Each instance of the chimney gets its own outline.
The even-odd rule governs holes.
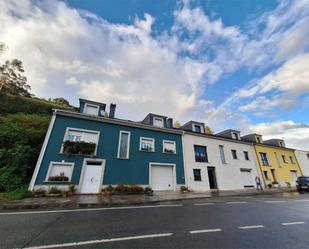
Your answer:
[[[173,119],[172,118],[168,118],[167,121],[167,128],[173,128]]]
[[[110,105],[109,114],[109,118],[115,118],[115,116],[116,104],[111,103]]]

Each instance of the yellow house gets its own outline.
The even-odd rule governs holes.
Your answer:
[[[280,187],[295,186],[296,184],[297,177],[302,175],[300,167],[295,156],[294,149],[286,148],[284,140],[278,139],[274,139],[263,141],[262,136],[258,134],[250,134],[241,138],[244,140],[250,141],[253,143],[254,149],[256,156],[257,161],[259,165],[265,186],[269,186],[271,184],[272,186],[277,185]]]

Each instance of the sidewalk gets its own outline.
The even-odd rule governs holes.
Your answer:
[[[0,211],[9,210],[43,209],[63,209],[86,208],[120,206],[137,205],[156,204],[160,203],[162,204],[175,201],[195,199],[228,197],[242,197],[246,196],[269,195],[283,193],[295,192],[296,188],[290,188],[288,189],[267,189],[261,192],[254,190],[221,191],[195,192],[183,193],[170,191],[168,192],[155,192],[153,196],[141,195],[115,195],[111,196],[97,195],[77,195],[70,197],[51,197],[27,198],[20,200],[4,202],[0,202]]]

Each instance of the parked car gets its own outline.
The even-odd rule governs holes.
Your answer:
[[[304,190],[305,190],[309,191],[309,177],[303,176],[299,177],[298,177],[296,182],[297,184],[296,186],[299,191]]]

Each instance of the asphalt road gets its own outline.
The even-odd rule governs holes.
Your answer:
[[[41,211],[8,213],[0,213],[0,248],[75,248],[79,249],[98,248],[229,248],[257,248],[304,249],[309,248],[309,194],[299,195],[229,198],[222,198],[185,201],[167,205],[114,208],[110,208],[74,210]]]

